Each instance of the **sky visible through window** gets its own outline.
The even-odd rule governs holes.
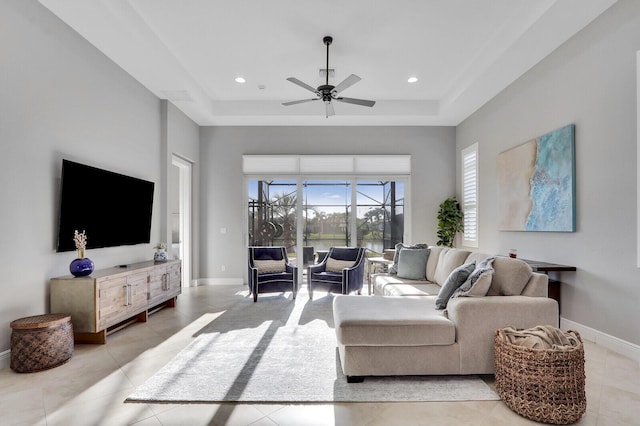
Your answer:
[[[259,199],[260,180],[248,180],[249,233],[252,245],[260,245],[281,244],[295,251],[297,229],[296,222],[301,215],[304,221],[302,230],[304,245],[322,249],[337,245],[356,244],[380,253],[385,248],[390,248],[403,239],[404,219],[404,181],[360,180],[356,182],[356,206],[351,207],[353,181],[349,179],[339,180],[307,180],[302,183],[302,211],[297,211],[297,180],[262,180],[263,198]],[[354,209],[357,211],[356,221],[352,222]]]
[[[345,205],[349,206],[351,199],[351,183],[347,181],[339,181],[312,180],[304,182],[307,184],[303,187],[304,204],[311,206],[322,206],[322,211],[326,213],[339,213],[345,211]],[[357,204],[364,207],[358,208],[358,213],[368,210],[368,205],[380,205],[384,200],[384,189],[379,181],[357,181]],[[290,180],[273,180],[269,192],[271,200],[277,195],[287,194],[296,195],[296,181]],[[248,183],[248,194],[249,198],[258,200],[258,181],[251,179]],[[396,183],[396,200],[404,200],[404,186],[401,181]]]

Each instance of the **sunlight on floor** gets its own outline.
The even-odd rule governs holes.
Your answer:
[[[130,393],[154,374],[190,343],[202,329],[247,295],[246,289],[235,286],[203,286],[186,288],[174,308],[163,309],[150,317],[148,323],[138,323],[109,336],[106,345],[76,345],[74,354],[70,361],[59,367],[37,373],[17,374],[7,368],[0,371],[0,424],[48,425],[225,425],[378,425],[435,424],[524,425],[533,423],[510,411],[501,401],[471,401],[467,402],[306,404],[284,405],[262,404],[145,404],[123,402]],[[637,425],[640,417],[640,367],[638,363],[590,342],[585,342],[588,411],[578,424],[593,425],[600,424]],[[307,297],[302,291],[298,297]]]

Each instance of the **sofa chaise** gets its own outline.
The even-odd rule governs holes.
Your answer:
[[[334,298],[333,307],[335,329],[342,369],[349,382],[360,382],[367,376],[412,375],[457,375],[494,373],[494,336],[497,329],[505,327],[528,328],[540,325],[558,326],[559,314],[557,301],[547,297],[548,276],[531,271],[531,267],[521,260],[449,248],[432,246],[427,249],[427,256],[423,279],[409,279],[387,273],[373,275],[374,296],[339,295]],[[450,287],[452,277],[462,271],[475,269],[477,265],[485,265],[490,281],[483,280],[488,289],[479,294],[457,295],[446,301],[446,309],[437,309],[436,302],[443,286]],[[398,258],[403,258],[403,250],[398,251]]]

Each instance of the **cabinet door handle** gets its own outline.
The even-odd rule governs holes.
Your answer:
[[[162,281],[162,290],[165,291],[166,291],[166,274],[162,274],[161,283]]]
[[[129,304],[129,296],[128,285],[124,285],[123,287],[125,291],[125,301],[124,306],[128,306]]]

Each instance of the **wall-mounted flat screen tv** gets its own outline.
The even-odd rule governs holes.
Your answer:
[[[150,239],[154,186],[152,182],[63,159],[62,166],[59,226],[57,252],[76,250],[73,238],[75,230],[87,232],[87,249],[149,243]]]

